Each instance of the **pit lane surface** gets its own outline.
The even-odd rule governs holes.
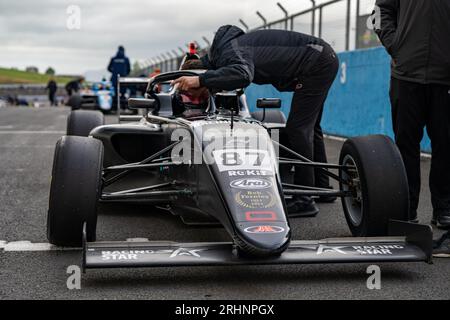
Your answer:
[[[69,265],[80,265],[81,253],[76,251],[6,252],[0,249],[0,299],[336,299],[450,299],[450,259],[435,259],[434,265],[419,263],[381,264],[382,290],[368,290],[366,286],[368,264],[335,265],[257,266],[135,269],[117,270],[91,270],[82,276],[82,290],[68,290],[66,286],[67,277],[66,270]],[[34,242],[47,242],[45,231],[47,206],[54,145],[58,138],[64,134],[68,110],[64,108],[1,108],[0,113],[0,241],[28,240]],[[98,224],[98,240],[124,240],[128,238],[144,237],[151,240],[192,241],[229,241],[226,233],[219,228],[209,229],[187,227],[176,217],[141,206],[109,206],[101,206]],[[307,219],[292,220],[294,239],[317,239],[350,235],[339,202],[320,205],[321,212],[317,218]],[[427,186],[429,160],[424,159],[422,163],[423,173],[423,190],[420,211],[421,222],[428,222],[431,217],[430,195]],[[326,140],[330,161],[337,161],[341,143],[333,140]],[[108,117],[108,122],[115,122],[115,117]]]

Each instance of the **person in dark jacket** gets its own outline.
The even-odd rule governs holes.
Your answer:
[[[84,79],[85,78],[81,77],[80,78],[73,80],[67,83],[65,87],[67,93],[70,98],[73,94],[78,92],[81,88],[83,81],[84,83]]]
[[[322,132],[320,124],[324,102],[337,73],[338,67],[338,59],[331,46],[321,39],[308,35],[295,32],[278,30],[262,30],[246,33],[238,27],[227,25],[219,28],[216,34],[212,45],[208,54],[201,58],[202,65],[209,71],[195,77],[181,77],[174,82],[179,84],[179,89],[188,91],[200,87],[206,87],[213,90],[231,90],[247,87],[250,83],[263,84],[271,84],[280,91],[289,91],[294,92],[290,113],[287,122],[286,129],[292,149],[310,159],[319,162],[327,162]],[[329,187],[329,182],[326,176],[322,175],[316,183],[313,168],[300,166],[295,169],[294,182],[299,185]],[[310,197],[298,197],[288,205],[288,213],[302,215],[317,215],[318,208]]]
[[[48,96],[50,103],[51,106],[55,106],[57,105],[55,97],[57,90],[57,85],[53,78],[51,78],[48,82],[46,88],[47,91],[48,89]]]
[[[123,46],[119,46],[116,55],[112,57],[107,68],[110,73],[111,71],[111,81],[114,87],[115,91],[115,97],[114,102],[118,101],[117,100],[118,92],[117,85],[119,74],[121,77],[125,77],[129,75],[131,70],[129,58],[125,56],[125,50]],[[123,92],[119,93],[123,95]]]
[[[433,215],[433,223],[437,223],[442,227],[450,227],[450,0],[377,0],[374,15],[374,27],[382,43],[392,58],[390,100],[391,98],[393,125],[396,141],[405,163],[410,189],[410,218],[416,221],[421,182],[420,163],[420,144],[426,127],[432,146],[432,159],[429,183],[432,197]]]
[[[69,97],[66,104],[72,108],[72,110],[76,110],[81,108],[82,100],[82,98],[79,92],[82,87],[84,81],[84,77],[78,77],[80,78],[71,81],[66,84],[65,88]]]

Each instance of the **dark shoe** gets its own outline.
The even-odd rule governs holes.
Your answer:
[[[443,211],[438,211],[436,212],[437,222],[437,227],[443,229],[450,229],[450,210],[447,210]]]
[[[337,197],[335,196],[320,196],[314,199],[318,203],[332,203],[336,201]],[[318,187],[321,188],[333,190],[334,188],[330,186],[326,186],[328,187]]]
[[[433,247],[433,257],[442,258],[450,258],[450,234],[448,231],[447,233],[443,235],[440,239],[434,242]]]
[[[302,196],[293,199],[287,203],[287,209],[289,218],[296,217],[315,217],[319,213],[319,209],[316,204],[312,198],[306,196]]]

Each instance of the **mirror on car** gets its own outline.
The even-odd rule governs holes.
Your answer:
[[[258,99],[257,100],[257,108],[260,108],[264,109],[269,108],[281,108],[281,99],[277,98],[260,98]]]
[[[128,100],[128,107],[131,109],[151,109],[155,107],[155,101],[154,99],[136,98],[131,98],[129,99]]]

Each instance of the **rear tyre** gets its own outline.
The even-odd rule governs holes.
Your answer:
[[[72,137],[62,136],[56,144],[52,174],[47,225],[47,234],[49,242],[55,245],[67,247],[79,247],[82,243],[83,223],[87,223],[87,241],[95,241],[96,235],[97,213],[97,205],[101,190],[101,179],[103,156],[103,145],[99,140],[85,137]]]
[[[67,120],[67,136],[75,136],[88,137],[91,131],[95,128],[99,126],[104,125],[104,115],[99,111],[95,111],[77,110],[71,112]]]
[[[341,198],[346,220],[353,235],[358,237],[375,236],[384,236],[388,234],[389,219],[407,221],[409,208],[409,194],[406,172],[399,150],[389,137],[381,135],[372,135],[363,137],[351,138],[344,143],[340,156],[340,165],[354,166],[356,170],[341,171],[340,175],[342,179],[349,182],[349,184],[340,183],[340,189],[344,191],[350,191],[353,196]]]

